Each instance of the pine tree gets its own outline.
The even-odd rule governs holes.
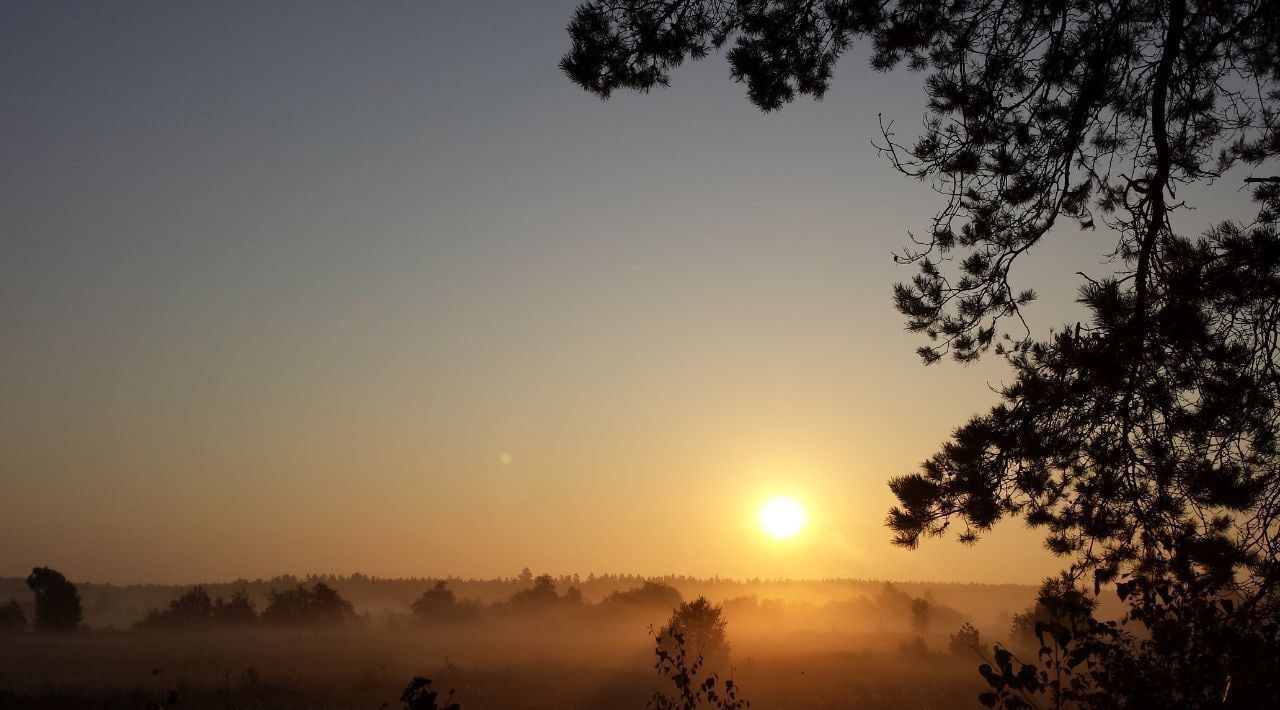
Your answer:
[[[734,77],[759,109],[776,110],[798,96],[823,96],[839,56],[860,38],[871,43],[873,68],[921,71],[929,99],[922,134],[906,142],[883,122],[881,149],[893,169],[931,183],[943,196],[925,234],[897,256],[919,272],[893,292],[909,329],[927,338],[917,353],[928,364],[949,356],[964,363],[994,353],[1013,368],[1000,405],[963,425],[920,469],[889,482],[899,502],[888,517],[897,544],[908,547],[953,529],[968,543],[1009,515],[1046,530],[1048,547],[1065,558],[1066,574],[1045,589],[1050,605],[1114,584],[1142,635],[1096,622],[1040,624],[1055,646],[1072,647],[1101,670],[1080,675],[1076,686],[1045,687],[1028,674],[1026,692],[1052,692],[1065,703],[1276,706],[1280,700],[1280,527],[1280,367],[1280,180],[1251,181],[1258,211],[1191,237],[1174,229],[1185,187],[1272,162],[1280,153],[1280,4],[1271,0],[884,0],[670,0],[663,2],[600,0],[579,6],[569,26],[573,45],[560,64],[572,81],[605,98],[618,88],[644,91],[666,84],[674,67],[724,47]],[[1023,254],[1072,225],[1115,235],[1111,273],[1082,277],[1079,299],[1088,316],[1037,341],[1023,318],[1036,293],[1013,291],[1010,277]],[[983,700],[1017,705],[1003,690]],[[1014,677],[986,668],[994,684]]]

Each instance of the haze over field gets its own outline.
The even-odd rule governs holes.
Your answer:
[[[1034,600],[1035,587],[1024,585],[900,584],[860,580],[785,581],[679,578],[645,579],[632,575],[536,576],[526,569],[520,575],[494,579],[378,579],[366,575],[293,577],[211,583],[194,588],[158,585],[76,584],[90,633],[23,637],[0,632],[0,706],[7,709],[5,691],[16,692],[29,707],[138,707],[176,687],[181,707],[312,707],[374,707],[399,693],[408,677],[425,673],[444,688],[456,688],[465,708],[637,707],[664,685],[653,673],[653,639],[677,605],[706,597],[726,623],[721,652],[697,648],[764,706],[819,707],[836,699],[872,709],[943,700],[978,688],[971,670],[982,652],[950,638],[965,622],[979,624],[994,638],[1026,643],[1013,620]],[[293,590],[324,589],[348,608],[345,620],[285,615]],[[27,596],[24,579],[0,579],[0,598]],[[227,600],[244,599],[243,608],[232,613]]]

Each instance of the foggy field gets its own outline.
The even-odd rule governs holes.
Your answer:
[[[655,673],[654,636],[673,612],[655,595],[692,596],[660,582],[641,586],[634,577],[602,577],[579,583],[595,594],[578,599],[568,576],[558,586],[548,578],[448,582],[475,595],[451,599],[451,620],[424,621],[396,596],[428,595],[430,580],[378,580],[357,576],[328,578],[359,613],[340,625],[278,627],[262,621],[238,629],[209,625],[165,626],[136,619],[128,625],[120,613],[149,602],[158,608],[176,608],[189,588],[80,586],[88,608],[116,623],[69,634],[0,633],[0,708],[144,708],[176,690],[180,708],[216,708],[399,707],[397,699],[411,677],[426,676],[441,690],[456,689],[455,699],[464,709],[644,707],[656,691],[672,692],[670,681]],[[950,635],[967,619],[986,626],[1001,640],[1007,635],[1008,613],[1031,601],[1033,588],[971,585],[903,585],[845,580],[783,583],[685,579],[689,592],[738,593],[731,598],[713,597],[724,612],[730,654],[722,667],[756,708],[909,708],[974,706],[983,681],[974,670],[981,660],[972,648],[950,649]],[[524,600],[541,585],[561,590],[534,604]],[[912,604],[926,607],[926,617],[913,619]],[[272,582],[250,582],[248,588],[269,587]],[[792,598],[758,595],[783,591]],[[253,598],[255,607],[262,609],[267,599]],[[0,592],[13,584],[0,579]],[[971,612],[952,607],[967,603]]]
[[[651,640],[643,627],[633,627],[629,635],[532,625],[518,632],[486,627],[476,632],[437,632],[421,629],[384,630],[369,628],[289,632],[195,632],[183,634],[110,633],[70,639],[6,638],[0,641],[3,688],[18,695],[7,707],[61,708],[78,707],[141,708],[172,687],[182,699],[176,707],[226,708],[223,692],[229,682],[232,707],[377,707],[383,702],[394,703],[410,677],[424,674],[444,689],[455,688],[462,708],[642,708],[660,686],[652,667]],[[934,640],[940,647],[923,658],[897,650],[902,635],[795,634],[773,639],[763,635],[735,640],[734,675],[756,708],[879,708],[975,706],[982,681],[975,672],[977,657],[953,657],[945,652],[945,639]],[[809,643],[827,650],[804,650]]]

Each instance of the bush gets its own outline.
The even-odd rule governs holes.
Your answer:
[[[405,710],[460,710],[460,705],[452,700],[454,692],[452,688],[445,698],[441,699],[438,692],[431,688],[432,680],[421,677],[415,677],[406,688],[400,698]]]

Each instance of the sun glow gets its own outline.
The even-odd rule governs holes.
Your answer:
[[[782,496],[778,496],[769,499],[759,508],[758,519],[760,526],[765,533],[776,539],[788,539],[797,534],[807,524],[808,516],[803,506],[793,498]]]

